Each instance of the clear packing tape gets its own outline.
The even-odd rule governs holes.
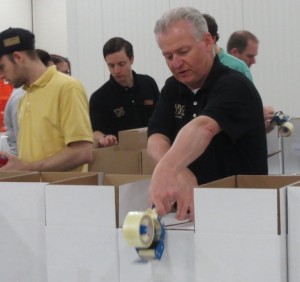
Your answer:
[[[125,218],[123,225],[123,234],[126,241],[128,245],[135,247],[138,254],[140,258],[145,260],[156,259],[161,259],[164,250],[165,228],[163,223],[157,213],[155,209],[149,209],[145,212],[139,212],[135,211],[129,212]]]
[[[291,118],[287,115],[282,112],[283,111],[280,111],[276,112],[270,123],[270,125],[273,129],[277,124],[279,135],[280,135],[284,137],[289,137],[292,133],[294,129],[294,125],[290,122]]]

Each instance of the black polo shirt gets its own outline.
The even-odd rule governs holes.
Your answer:
[[[148,126],[148,121],[152,114],[159,95],[159,89],[154,79],[147,75],[137,74],[133,71],[134,84],[131,88],[120,86],[110,75],[110,79],[107,82],[91,95],[89,103],[90,117],[92,125],[93,131],[100,131],[106,134],[112,134],[118,137],[118,131],[123,130],[144,127]]]
[[[161,92],[161,95],[153,115],[149,122],[148,131],[149,136],[155,133],[160,133],[165,135],[173,142],[179,130],[190,121],[197,116],[204,115],[211,117],[219,124],[222,130],[219,134],[214,137],[205,152],[196,160],[189,167],[197,177],[199,185],[205,183],[232,175],[243,174],[267,174],[267,151],[266,136],[261,97],[252,82],[242,74],[231,69],[221,64],[216,55],[213,66],[202,88],[195,94],[184,85],[172,77],[167,80]]]

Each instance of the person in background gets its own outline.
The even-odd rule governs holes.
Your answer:
[[[154,79],[148,75],[137,74],[132,69],[132,65],[134,61],[133,47],[131,43],[124,39],[119,37],[114,37],[107,41],[103,48],[103,56],[110,72],[110,79],[91,95],[89,103],[90,116],[94,135],[94,144],[95,148],[115,145],[118,141],[117,137],[119,131],[124,130],[142,127],[147,127],[148,121],[152,114],[157,100],[159,96],[159,89]]]
[[[214,43],[214,47],[215,51],[219,58],[222,64],[242,73],[252,81],[253,81],[253,79],[250,70],[244,61],[241,60],[233,56],[226,52],[223,48],[219,47],[217,43],[219,39],[218,28],[215,18],[210,15],[206,14],[202,14],[205,19],[207,23],[209,32],[212,36]]]
[[[19,87],[21,88],[14,89],[11,95],[6,104],[4,112],[4,122],[6,129],[7,140],[9,148],[9,152],[12,154],[17,155],[17,141],[19,128],[18,123],[18,108],[19,102],[25,91],[24,91],[23,87]],[[45,66],[54,65],[50,57],[49,53],[44,50],[40,49],[36,49],[38,55]]]
[[[66,58],[62,56],[54,54],[52,54],[50,55],[51,59],[56,66],[58,71],[59,71],[68,75],[71,75],[71,65],[70,61]]]
[[[245,30],[239,30],[241,31],[236,31],[232,33],[228,40],[227,45],[227,52],[245,62],[249,68],[254,64],[256,63],[256,57],[258,54],[259,41],[255,35],[249,31]]]
[[[10,28],[0,33],[0,70],[1,76],[16,88],[23,86],[26,91],[20,101],[18,115],[19,130],[18,139],[18,158],[6,152],[0,152],[0,154],[8,159],[7,164],[0,169],[14,171],[20,170],[29,171],[85,171],[87,168],[86,164],[92,161],[92,147],[93,137],[88,112],[88,103],[85,91],[81,84],[76,80],[57,71],[55,66],[46,67],[40,59],[35,49],[35,39],[34,34],[27,30],[20,28]]]
[[[233,56],[245,62],[249,68],[256,63],[256,56],[258,55],[259,41],[255,35],[249,31],[245,30],[239,30],[241,31],[236,31],[231,34],[227,43],[227,52]],[[267,104],[264,108],[264,112],[266,132],[269,133],[273,128],[270,123],[276,112],[274,108]]]
[[[147,149],[148,153],[157,164],[154,170],[149,188],[149,204],[155,206],[159,215],[163,215],[170,211],[173,204],[177,204],[177,218],[181,220],[187,217],[194,218],[193,188],[198,184],[202,184],[229,176],[238,174],[263,175],[268,173],[267,160],[267,148],[262,103],[261,98],[253,83],[246,76],[223,65],[215,54],[212,36],[208,31],[206,20],[196,8],[183,7],[169,10],[156,22],[155,31],[156,39],[167,64],[173,75],[166,81],[155,109],[148,126],[148,140]]]

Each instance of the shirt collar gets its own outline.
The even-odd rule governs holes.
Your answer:
[[[55,65],[48,67],[46,71],[33,83],[29,86],[24,86],[24,88],[26,91],[35,89],[36,88],[44,87],[51,79],[56,72],[57,74],[57,70]]]

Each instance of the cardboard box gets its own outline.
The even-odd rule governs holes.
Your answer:
[[[147,128],[145,127],[146,128],[141,128],[133,129],[129,130],[119,131],[118,135],[119,145],[121,150],[141,150],[146,148],[147,146]]]
[[[299,218],[300,212],[300,182],[294,185],[287,188],[288,218],[288,245],[287,243],[288,249],[288,272],[289,282],[296,282],[300,281],[300,271],[299,267],[300,257],[300,216]]]
[[[127,151],[123,150],[118,146],[114,147],[102,148],[93,150],[93,162],[89,166],[88,170],[91,172],[102,172],[112,174],[141,174],[141,151]]]
[[[82,184],[84,179],[73,179],[73,183],[69,180],[65,180],[55,184],[47,185],[45,189],[46,205],[46,218],[47,222],[46,231],[47,269],[47,282],[82,281],[118,281],[118,250],[117,237],[115,225],[116,220],[115,203],[115,190],[113,186],[102,186],[97,177],[88,177],[88,185]]]
[[[278,131],[278,127],[277,127],[269,133],[267,134],[267,138],[268,158],[268,174],[282,174],[283,172],[282,161],[282,138],[279,136]]]
[[[39,183],[30,183],[1,182],[0,189],[0,241],[1,247],[0,257],[1,281],[47,281],[46,256],[45,225],[45,202],[43,184]]]
[[[234,176],[203,185],[195,190],[195,243],[196,259],[198,263],[197,272],[198,281],[257,281],[287,282],[286,219],[286,186],[297,181],[300,176],[281,176]]]
[[[95,180],[97,173],[78,173],[74,172],[49,173],[3,172],[0,177],[1,184],[0,187],[0,227],[2,231],[0,233],[1,249],[0,256],[1,281],[49,281],[46,276],[52,274],[49,272],[50,260],[46,257],[51,253],[47,248],[49,237],[47,233],[46,226],[52,222],[48,220],[51,213],[47,214],[46,210],[51,208],[45,191],[47,183],[65,181],[67,184],[72,182],[71,178],[75,179],[77,177],[78,181],[73,180],[72,186],[75,191],[75,185],[82,182],[85,176],[90,183],[92,176]],[[110,204],[113,210],[111,214],[111,222],[115,234],[115,226],[114,191],[112,191],[113,195],[113,199]],[[63,198],[57,198],[55,202],[55,212],[61,202]],[[73,211],[68,204],[64,208],[71,213]],[[69,193],[65,199],[71,199],[73,193]],[[60,281],[73,281],[68,279]],[[62,213],[58,216],[62,219]],[[96,186],[101,190],[100,186]],[[80,210],[79,206],[76,210]]]
[[[128,282],[169,281],[175,282],[190,281],[198,282],[196,275],[196,268],[198,267],[198,263],[195,258],[195,254],[194,250],[195,246],[194,241],[194,230],[166,230],[165,248],[161,260],[151,260],[147,262],[143,262],[140,260],[134,247],[128,246],[123,235],[122,229],[118,229],[119,246],[120,281],[121,282]],[[206,280],[210,282],[214,280]]]
[[[156,164],[155,163],[149,156],[146,149],[144,149],[141,151],[142,157],[142,174],[145,174],[152,175],[153,172]]]
[[[288,174],[299,174],[300,170],[300,118],[295,118],[290,121],[294,125],[294,129],[291,135],[291,136],[282,138],[283,160],[283,173]]]
[[[119,281],[119,277],[118,236],[116,227],[120,218],[122,222],[128,211],[138,206],[147,206],[147,199],[135,194],[147,195],[149,177],[141,175],[129,175],[105,174],[98,178],[91,176],[86,177],[90,185],[79,185],[83,180],[79,178],[71,180],[65,180],[47,185],[46,190],[46,210],[47,226],[46,230],[47,240],[47,261],[48,281],[58,282],[69,281],[76,281],[80,278],[83,281],[95,280],[96,281]]]
[[[121,227],[126,216],[129,211],[143,210],[147,209],[148,205],[148,189],[150,181],[150,177],[146,175],[125,175],[109,174],[105,174],[104,177],[103,185],[113,186],[115,188],[116,198],[116,227]]]

